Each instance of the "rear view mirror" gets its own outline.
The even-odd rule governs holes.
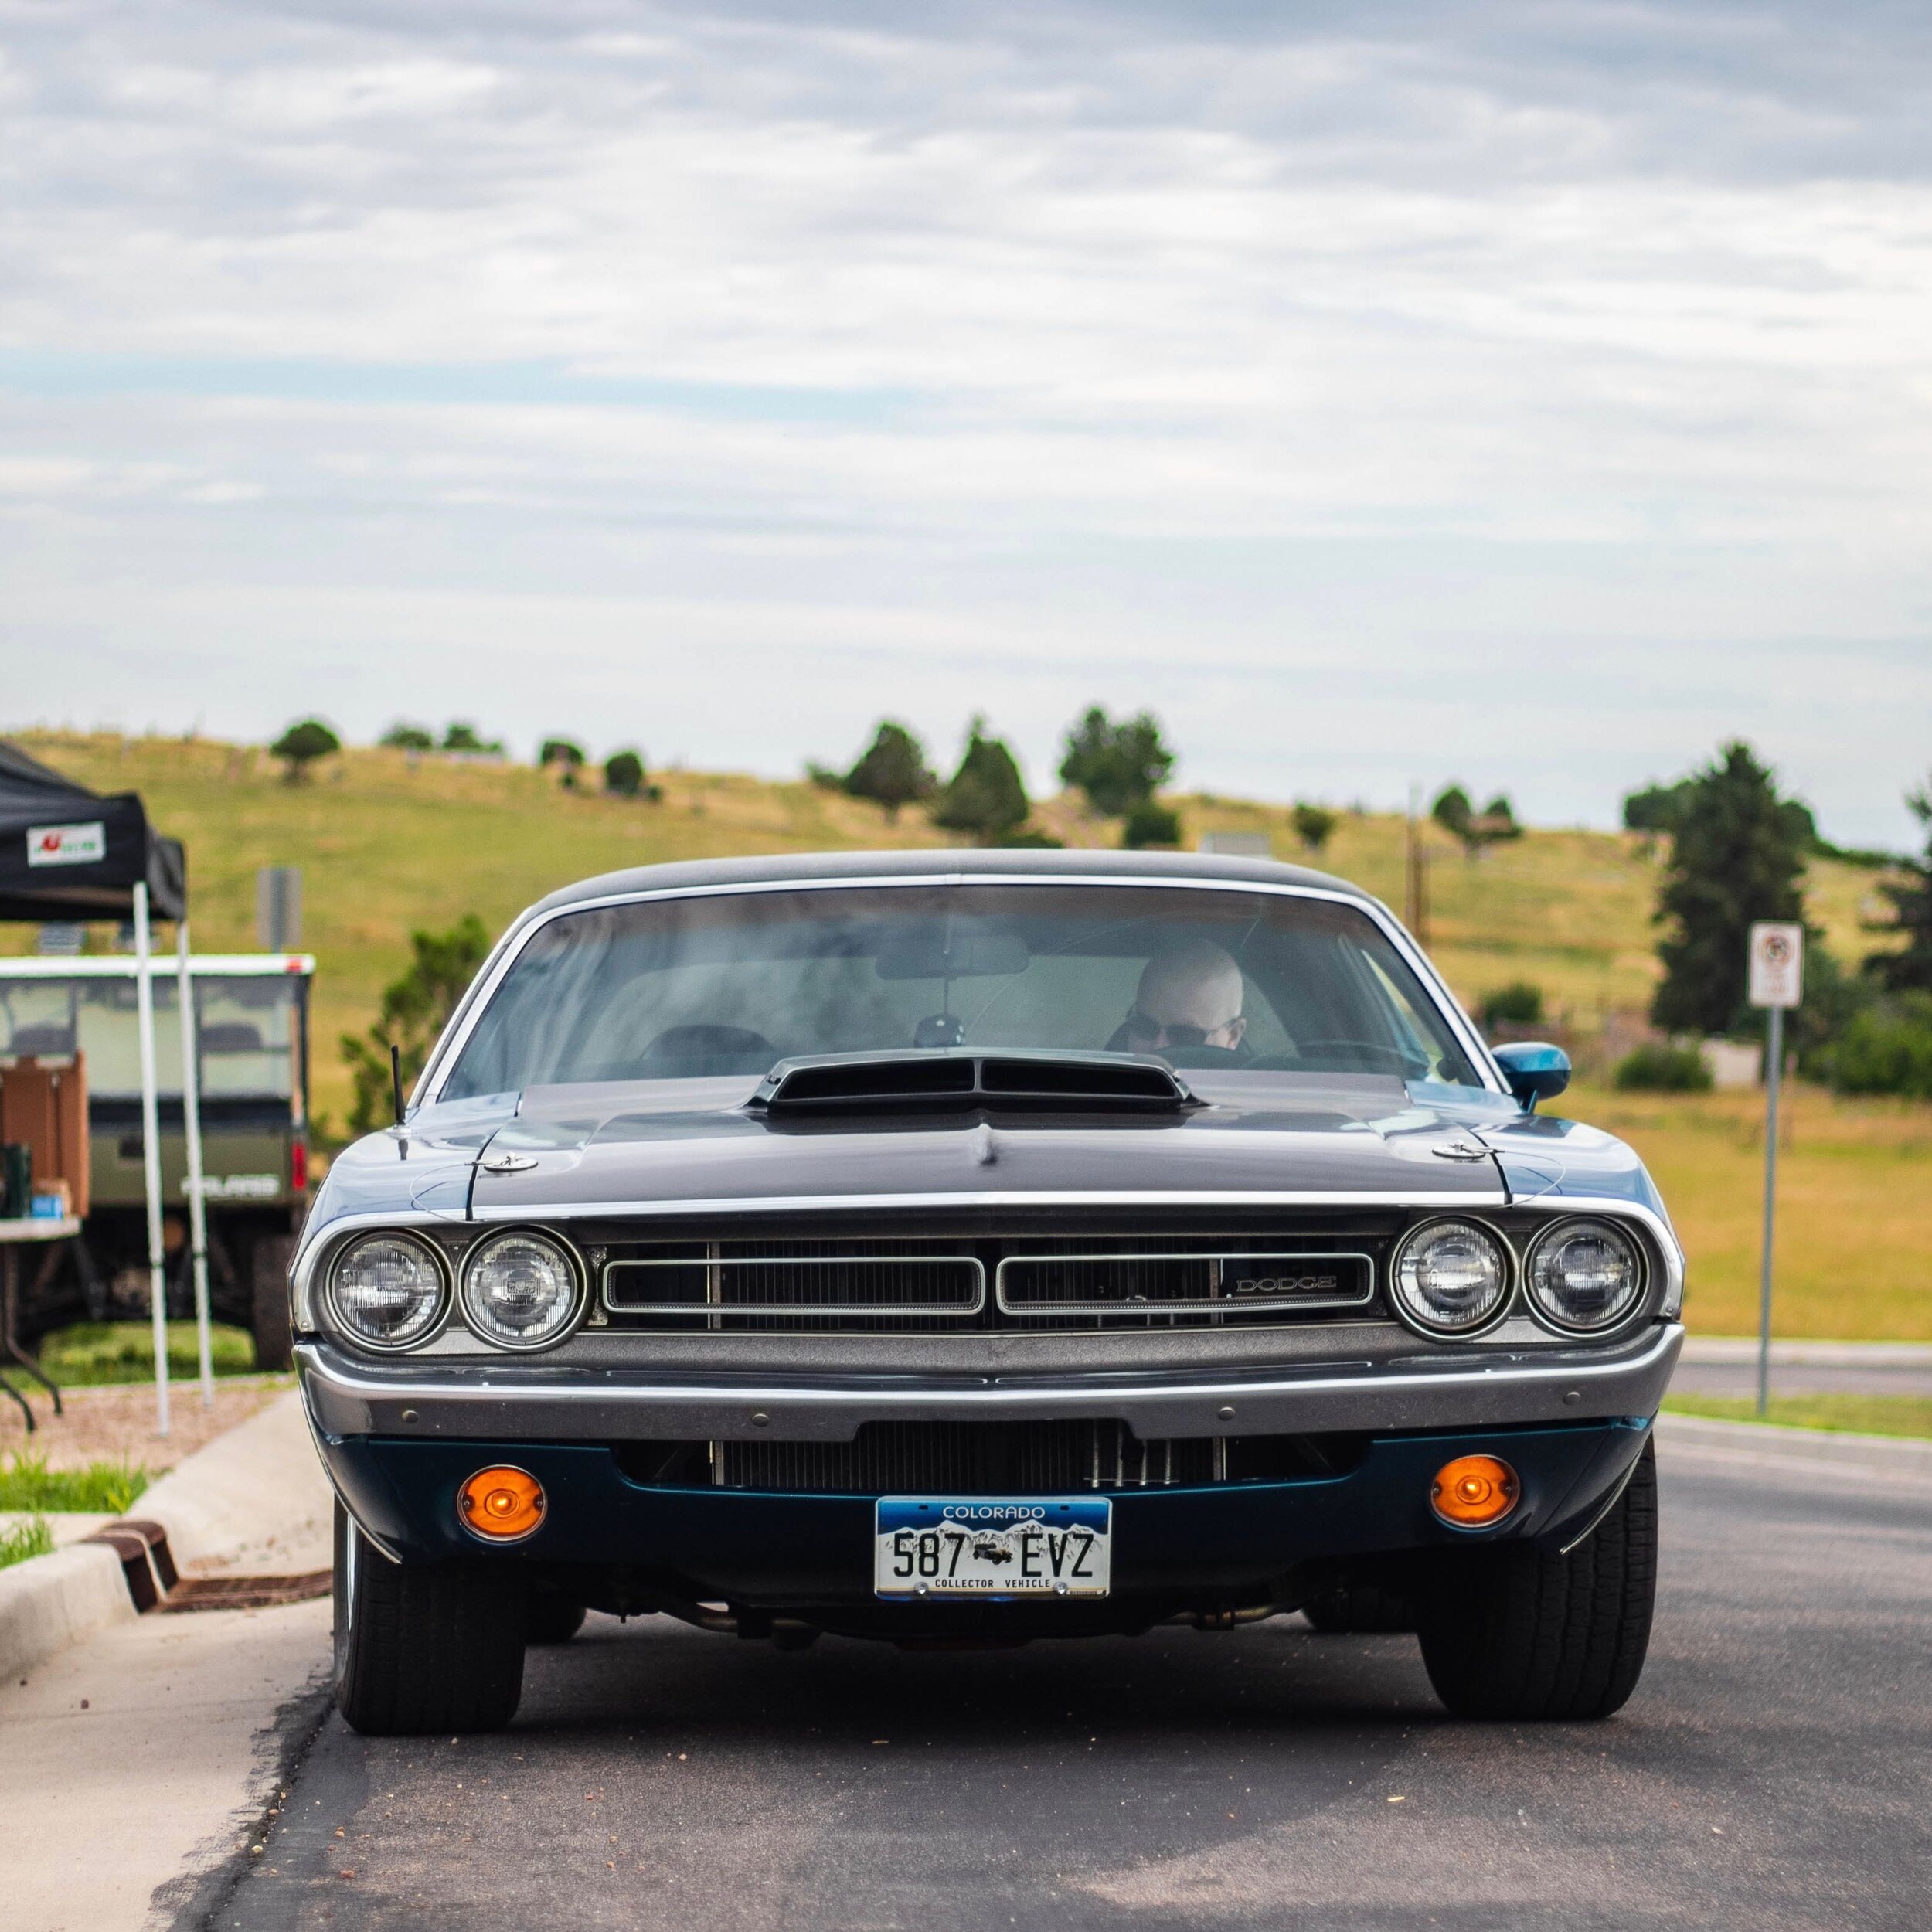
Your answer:
[[[881,946],[876,963],[876,975],[883,980],[918,980],[1012,975],[1025,971],[1030,960],[1030,951],[1021,935],[1009,930],[976,929],[947,932],[936,926],[902,929],[890,934]]]
[[[1546,1043],[1522,1042],[1503,1043],[1492,1049],[1494,1057],[1503,1072],[1510,1091],[1526,1112],[1533,1112],[1539,1101],[1555,1096],[1566,1089],[1571,1078],[1571,1063],[1566,1053],[1560,1048]]]

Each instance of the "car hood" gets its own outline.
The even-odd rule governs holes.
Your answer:
[[[1511,1197],[1511,1163],[1530,1193],[1561,1189],[1559,1151],[1578,1132],[1590,1138],[1593,1185],[1636,1164],[1621,1143],[1568,1122],[1529,1121],[1502,1097],[1429,1094],[1389,1076],[1188,1075],[1202,1105],[1171,1116],[972,1113],[784,1122],[746,1107],[756,1083],[744,1078],[542,1088],[419,1109],[406,1127],[369,1137],[338,1156],[317,1204],[317,1219],[413,1209],[493,1219],[563,1213],[660,1213],[732,1202],[804,1207],[832,1202],[916,1205],[949,1198],[1262,1196],[1373,1202],[1498,1205]]]

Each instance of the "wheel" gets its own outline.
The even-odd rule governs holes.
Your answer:
[[[1372,1583],[1342,1584],[1303,1605],[1303,1614],[1316,1630],[1328,1634],[1383,1634],[1413,1631],[1416,1627],[1415,1613],[1407,1598],[1383,1585]]]
[[[539,1584],[532,1588],[526,1600],[524,1621],[524,1634],[526,1644],[557,1645],[566,1642],[580,1629],[587,1614],[585,1607],[569,1599],[550,1586]]]
[[[1497,1546],[1455,1553],[1433,1569],[1417,1595],[1418,1625],[1424,1663],[1439,1697],[1456,1716],[1481,1719],[1577,1719],[1607,1717],[1621,1706],[1633,1691],[1644,1664],[1652,1620],[1658,1541],[1656,1481],[1653,1447],[1648,1440],[1621,1497],[1592,1534],[1567,1556],[1523,1546]]]
[[[405,1566],[393,1563],[372,1546],[349,1518],[339,1501],[335,1505],[335,1700],[350,1727],[365,1735],[475,1732],[501,1729],[513,1716],[521,1695],[526,1595],[518,1579],[494,1572],[481,1563]]]

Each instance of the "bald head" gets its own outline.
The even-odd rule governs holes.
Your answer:
[[[1202,1044],[1228,1049],[1237,1046],[1245,1030],[1243,979],[1239,966],[1228,953],[1209,941],[1196,939],[1179,943],[1149,959],[1141,978],[1131,1029],[1136,1047],[1158,1051],[1165,1046]],[[1182,1038],[1175,1038],[1175,1029],[1185,1029]]]

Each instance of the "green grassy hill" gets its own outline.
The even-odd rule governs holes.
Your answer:
[[[37,757],[100,791],[139,790],[159,825],[188,843],[198,948],[253,950],[255,869],[274,862],[304,868],[305,946],[317,954],[315,1105],[339,1128],[349,1099],[337,1036],[368,1026],[382,988],[403,966],[413,927],[444,928],[472,910],[494,931],[547,890],[596,872],[657,861],[718,855],[947,844],[916,811],[892,826],[877,808],[811,786],[727,774],[658,774],[665,795],[655,804],[564,791],[547,774],[352,749],[293,787],[259,749],[170,740],[28,733],[20,740]],[[1517,978],[1539,985],[1553,1013],[1587,1039],[1609,1010],[1643,1009],[1653,985],[1656,859],[1636,837],[1578,831],[1533,830],[1471,864],[1446,837],[1431,832],[1430,949],[1465,1002]],[[1845,1100],[1801,1088],[1787,1117],[1777,1326],[1784,1335],[1932,1338],[1932,1258],[1918,1232],[1918,1203],[1932,1195],[1932,1106]],[[1754,1325],[1763,1102],[1754,1094],[1624,1095],[1586,1083],[1559,1104],[1631,1139],[1658,1175],[1692,1257],[1691,1323],[1706,1333],[1744,1333]],[[1345,814],[1320,862],[1402,906],[1405,832],[1399,815]],[[1859,919],[1874,883],[1870,872],[1820,862],[1808,881],[1812,913],[1847,961],[1869,946]],[[1302,859],[1284,807],[1196,795],[1174,798],[1189,848],[1208,830],[1265,830],[1278,857]],[[1065,797],[1043,804],[1039,818],[1071,845],[1117,844],[1118,824],[1087,818]],[[0,927],[0,948],[30,947],[32,928]]]
[[[474,911],[495,935],[522,907],[560,885],[603,871],[665,860],[820,849],[945,846],[951,842],[913,809],[892,825],[879,808],[809,784],[716,774],[658,773],[664,797],[653,803],[564,791],[553,776],[525,767],[461,764],[435,755],[352,748],[291,786],[264,750],[211,741],[26,733],[18,741],[46,763],[100,791],[139,791],[156,823],[189,848],[195,941],[199,951],[253,950],[255,871],[265,864],[295,864],[304,869],[304,948],[316,954],[315,1107],[340,1124],[349,1094],[336,1038],[369,1023],[382,988],[403,967],[412,928],[443,928]],[[1433,955],[1467,1004],[1517,978],[1539,984],[1552,1012],[1587,1035],[1609,1009],[1644,1007],[1652,982],[1656,864],[1641,840],[1627,835],[1537,829],[1471,863],[1446,836],[1430,830],[1429,942]],[[1344,814],[1319,863],[1403,907],[1405,827],[1398,815]],[[1174,797],[1189,848],[1208,830],[1263,830],[1279,858],[1305,861],[1286,807],[1199,795]],[[1810,882],[1814,912],[1848,959],[1865,947],[1857,919],[1871,874],[1820,862]],[[1065,796],[1043,804],[1038,818],[1071,845],[1117,845],[1118,823],[1088,818]],[[0,927],[0,950],[28,950],[32,929]]]

